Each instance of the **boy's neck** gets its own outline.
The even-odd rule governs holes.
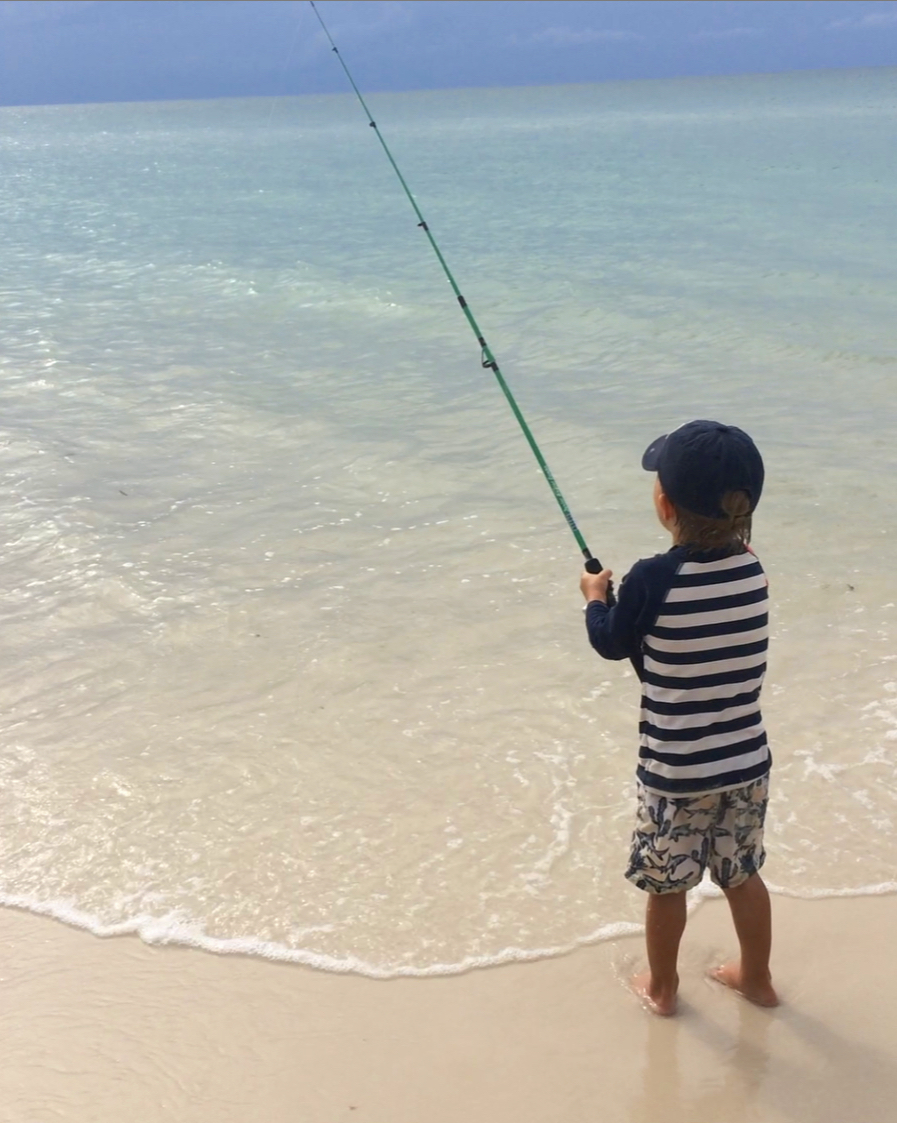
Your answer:
[[[713,558],[731,556],[745,552],[748,548],[738,541],[715,546],[703,545],[679,539],[676,535],[672,535],[672,542],[671,549],[683,549],[690,555],[709,555]]]

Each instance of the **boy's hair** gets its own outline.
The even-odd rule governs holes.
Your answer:
[[[678,543],[693,553],[708,550],[728,549],[731,554],[741,553],[750,543],[752,523],[752,505],[750,496],[743,490],[727,491],[721,501],[721,508],[725,513],[725,518],[712,518],[694,513],[673,503],[675,514]]]

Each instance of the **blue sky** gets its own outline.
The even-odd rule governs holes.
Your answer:
[[[468,86],[521,85],[823,68],[897,65],[897,0],[481,0],[319,0],[319,7],[359,84],[367,91]],[[307,3],[295,0],[0,0],[0,104],[197,98],[344,91],[345,83]]]

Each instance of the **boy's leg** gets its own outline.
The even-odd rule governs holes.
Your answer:
[[[675,1012],[678,986],[677,956],[686,921],[686,891],[701,881],[710,850],[710,833],[718,814],[719,796],[672,798],[649,791],[639,784],[637,819],[626,878],[649,895],[646,913],[646,937],[649,971],[635,976],[631,981],[634,990],[655,1013],[668,1015]]]
[[[778,997],[772,985],[769,965],[771,946],[771,909],[768,891],[760,875],[755,873],[737,887],[723,889],[729,904],[741,951],[740,962],[724,964],[712,972],[714,978],[737,991],[756,1004],[764,1006],[778,1006]]]
[[[725,964],[711,973],[713,977],[759,1005],[776,1006],[779,998],[772,986],[769,968],[771,945],[771,909],[768,891],[759,873],[764,861],[763,834],[768,797],[768,776],[725,794],[719,819],[714,829],[713,852],[710,865],[713,879],[723,890],[728,900],[741,951],[739,962]]]
[[[679,946],[686,924],[686,891],[663,893],[648,896],[646,915],[646,940],[649,969],[647,973],[635,977],[632,981],[636,993],[646,1000],[654,1012],[663,1015],[675,1014],[679,981],[677,966]]]

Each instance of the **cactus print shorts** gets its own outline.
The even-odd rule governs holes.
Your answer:
[[[768,775],[745,786],[726,791],[679,798],[662,795],[638,785],[638,809],[629,865],[625,876],[639,888],[653,894],[680,892],[697,886],[708,867],[713,881],[722,888],[735,888],[759,870],[764,863],[763,833],[768,797]]]

